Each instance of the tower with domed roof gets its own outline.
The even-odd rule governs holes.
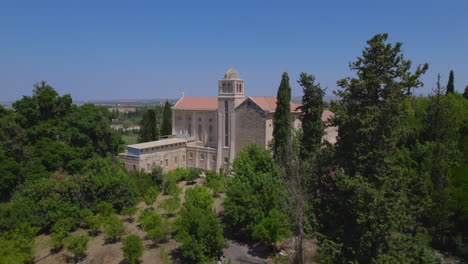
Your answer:
[[[244,80],[240,79],[238,73],[235,69],[231,68],[225,73],[224,77],[218,81],[218,142],[217,146],[218,150],[218,155],[217,162],[218,166],[228,168],[234,157],[235,133],[235,108],[245,100],[244,89]]]

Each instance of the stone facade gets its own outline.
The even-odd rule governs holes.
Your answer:
[[[119,159],[123,161],[127,170],[142,170],[149,172],[155,166],[161,166],[165,171],[181,167],[189,167],[216,170],[223,169],[228,170],[237,153],[250,143],[255,143],[268,148],[273,138],[273,120],[276,103],[276,97],[245,97],[244,80],[240,79],[238,73],[233,69],[229,69],[223,78],[218,81],[218,97],[183,97],[173,106],[173,134],[172,138],[127,146],[127,152],[119,154]],[[291,122],[294,129],[300,128],[301,124],[299,119],[300,115],[299,106],[291,102]],[[335,129],[328,128],[330,134],[324,137],[332,143],[336,139]],[[328,112],[323,114],[328,121],[331,112]]]

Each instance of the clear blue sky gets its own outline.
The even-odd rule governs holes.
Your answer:
[[[111,99],[178,98],[183,90],[187,96],[216,96],[218,80],[232,64],[246,83],[246,94],[252,96],[275,96],[282,72],[287,71],[290,75],[294,95],[302,95],[296,81],[300,72],[314,73],[330,95],[336,88],[336,80],[352,75],[347,64],[359,56],[367,40],[377,33],[389,32],[391,42],[402,41],[405,57],[411,59],[414,65],[430,62],[430,69],[424,77],[425,87],[415,93],[428,94],[435,85],[437,73],[441,74],[444,86],[451,68],[455,71],[455,88],[461,92],[468,83],[468,1],[399,0],[385,1],[262,1],[258,0],[238,1],[93,1],[75,0],[41,1],[1,0],[0,8],[0,101],[12,101],[31,94],[33,83],[46,80],[62,94],[69,93],[77,100]]]

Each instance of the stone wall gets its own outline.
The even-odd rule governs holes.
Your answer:
[[[266,129],[265,124],[266,120],[266,116],[263,110],[250,100],[246,100],[236,108],[235,137],[235,153],[242,151],[245,146],[251,143],[255,143],[265,147],[265,137]]]

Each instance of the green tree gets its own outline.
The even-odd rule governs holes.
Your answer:
[[[37,232],[37,228],[32,227],[28,224],[24,223],[19,223],[16,228],[0,233],[0,262],[8,264],[25,263],[30,263],[34,258],[35,253],[34,246],[34,238]]]
[[[147,232],[148,236],[154,243],[158,243],[165,240],[170,231],[170,227],[169,222],[165,221],[162,216],[155,211],[146,209],[148,210],[143,211],[138,220],[138,222],[143,230]]]
[[[120,220],[117,216],[113,215],[108,217],[105,219],[104,230],[105,235],[105,239],[108,240],[115,242],[120,236],[124,234],[125,230],[122,220]]]
[[[310,75],[305,73],[301,73],[300,78],[298,82],[303,89],[302,105],[300,109],[302,113],[301,115],[302,129],[303,132],[301,140],[301,156],[303,159],[311,156],[311,154],[315,154],[320,148],[322,137],[323,137],[325,128],[321,118],[324,108],[323,98],[325,91],[321,88],[319,83],[315,84],[316,79],[314,75]]]
[[[152,169],[151,174],[150,174],[155,184],[160,185],[162,184],[164,177],[164,173],[162,168],[163,167],[157,166]]]
[[[281,163],[279,164],[287,164],[286,158],[287,152],[288,147],[291,142],[291,134],[292,130],[291,125],[291,116],[290,118],[291,106],[290,102],[291,100],[291,89],[289,83],[289,77],[287,73],[283,73],[280,85],[278,89],[277,96],[276,109],[274,114],[273,129],[273,151],[275,159]]]
[[[157,199],[157,198],[159,194],[158,187],[154,186],[153,186],[149,188],[148,189],[144,197],[145,204],[148,206],[152,205]]]
[[[138,235],[131,234],[123,239],[123,252],[124,258],[128,260],[131,264],[135,264],[138,263],[138,259],[142,257],[144,251],[144,247],[141,239]]]
[[[226,191],[226,198],[223,204],[225,209],[225,213],[227,222],[230,226],[245,228],[250,234],[259,222],[268,215],[269,211],[280,206],[280,197],[282,192],[282,188],[279,177],[276,172],[275,163],[269,151],[256,144],[252,144],[245,147],[243,151],[238,153],[233,163],[233,169],[234,177],[230,177],[227,182]]]
[[[400,105],[409,97],[412,88],[416,88],[422,85],[418,78],[427,70],[428,65],[418,66],[414,73],[410,73],[411,61],[405,60],[401,52],[401,43],[391,44],[386,42],[388,34],[377,34],[367,42],[368,45],[356,62],[350,63],[350,69],[356,71],[358,78],[346,78],[337,82],[341,89],[336,94],[342,98],[332,106],[336,116],[332,122],[338,127],[338,138],[335,156],[340,168],[331,179],[328,186],[322,184],[320,205],[321,209],[320,221],[325,238],[320,241],[325,246],[328,240],[332,241],[334,251],[338,250],[340,254],[331,254],[325,250],[329,256],[336,256],[330,261],[341,263],[372,263],[382,262],[382,257],[398,251],[399,244],[388,238],[392,237],[401,242],[405,241],[405,247],[418,247],[423,248],[428,245],[414,243],[414,233],[410,226],[415,222],[408,195],[409,179],[396,164],[394,158],[396,150],[395,146],[401,135],[400,125],[403,115]],[[409,249],[399,262],[419,262],[422,257]]]
[[[111,203],[105,201],[98,203],[95,210],[103,216],[109,216],[115,212],[115,210],[112,205]]]
[[[161,135],[165,136],[172,135],[172,114],[171,105],[168,100],[166,100],[163,111],[163,116],[161,128]]]
[[[140,129],[138,138],[138,142],[145,142],[154,141],[159,139],[159,129],[157,125],[156,114],[154,109],[150,108],[144,113],[140,124]]]
[[[287,216],[276,209],[272,209],[268,214],[268,216],[261,220],[255,227],[253,233],[254,238],[267,243],[274,243],[280,241],[286,237],[290,234],[289,226],[285,225],[287,222]]]
[[[448,83],[446,89],[446,94],[454,93],[455,92],[454,83],[454,73],[452,69],[450,72]]]
[[[186,190],[185,202],[178,218],[175,224],[176,240],[181,243],[182,254],[191,260],[196,263],[203,263],[217,260],[223,249],[227,247],[226,239],[223,236],[223,229],[219,220],[213,208],[213,198],[209,191],[205,187],[199,186]]]
[[[133,215],[136,213],[137,209],[135,206],[127,206],[123,208],[120,213],[125,216],[126,216],[128,221],[133,222]]]
[[[225,180],[220,172],[219,174],[214,171],[209,170],[205,172],[206,176],[205,177],[205,186],[211,189],[213,192],[215,196],[219,193],[224,191],[225,185]]]
[[[160,202],[158,207],[164,209],[167,215],[169,216],[173,216],[176,211],[180,208],[180,198],[178,197],[170,197],[172,198],[168,198]]]
[[[468,84],[465,88],[463,95],[464,98],[467,99],[468,99]]]
[[[87,235],[83,234],[84,235],[79,235],[70,237],[68,240],[67,250],[74,255],[74,260],[75,262],[83,258],[84,255],[87,248],[87,243],[88,245],[89,238]]]

